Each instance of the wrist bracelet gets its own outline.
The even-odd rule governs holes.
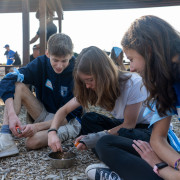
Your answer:
[[[155,165],[153,169],[154,172],[158,175],[159,175],[159,170],[164,168],[168,166],[168,164],[164,162],[159,163],[155,164]]]
[[[168,164],[164,162],[160,163],[154,165],[156,165],[158,169],[160,169],[164,168],[168,166]]]
[[[57,134],[57,129],[53,128],[50,129],[48,129],[48,133],[52,131],[56,131]]]
[[[180,159],[178,159],[175,163],[174,167],[176,170],[180,170],[178,167],[180,164]]]

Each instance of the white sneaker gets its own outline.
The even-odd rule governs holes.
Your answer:
[[[123,180],[118,176],[119,175],[109,169],[109,167],[102,163],[98,163],[100,164],[94,164],[90,165],[86,168],[85,173],[90,180]]]
[[[0,158],[2,157],[11,156],[19,153],[19,151],[15,143],[14,142],[11,134],[0,133]]]

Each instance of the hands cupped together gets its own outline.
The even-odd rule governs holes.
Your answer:
[[[31,137],[38,131],[36,127],[36,124],[28,124],[22,127],[22,134],[18,135],[20,136],[25,137]]]

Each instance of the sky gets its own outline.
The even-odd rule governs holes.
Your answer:
[[[140,17],[144,15],[154,15],[159,17],[167,21],[179,31],[180,31],[180,23],[179,19],[180,13],[180,6],[174,6],[170,7],[151,8],[131,9],[108,10],[92,11],[64,11],[64,19],[62,22],[62,32],[70,36],[73,42],[74,46],[74,52],[80,53],[80,51],[84,48],[92,45],[101,48],[102,50],[111,51],[112,47],[115,46],[121,47],[120,43],[123,35],[130,25],[135,19]],[[3,48],[5,44],[9,44],[11,49],[18,52],[22,59],[22,13],[9,13],[7,14],[0,14],[0,20],[1,24],[0,33],[0,63],[6,63],[6,58],[4,55],[5,49]],[[30,39],[35,36],[39,26],[39,21],[35,17],[35,13],[30,13]],[[38,41],[30,46],[30,53],[32,53],[32,45],[39,43]],[[58,21],[53,22],[58,26]]]

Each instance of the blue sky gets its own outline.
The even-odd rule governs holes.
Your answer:
[[[64,12],[64,19],[62,22],[62,32],[68,34],[72,38],[74,45],[74,51],[79,53],[83,48],[93,45],[98,47],[104,50],[110,51],[113,46],[120,46],[120,42],[122,37],[124,33],[133,21],[137,18],[143,15],[155,15],[162,18],[167,21],[172,25],[180,32],[180,23],[179,19],[180,11],[180,6],[173,6],[171,7],[152,8],[134,9],[112,10],[90,11],[84,11]],[[1,24],[0,33],[0,63],[7,62],[4,53],[5,49],[3,48],[5,44],[9,44],[11,49],[18,52],[22,58],[22,14],[17,14],[0,14],[0,20]],[[30,13],[30,39],[34,36],[39,26],[39,21],[35,17],[35,13]],[[29,49],[32,53],[32,44]],[[54,24],[57,24],[56,20]]]

